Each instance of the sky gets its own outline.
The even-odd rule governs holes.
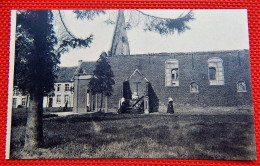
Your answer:
[[[144,32],[141,26],[133,28],[127,31],[127,33],[130,49],[130,54],[139,54],[156,53],[169,52],[167,53],[182,52],[209,51],[249,49],[248,28],[247,13],[247,9],[229,9],[207,10],[193,10],[195,19],[187,24],[191,29],[181,34],[175,33],[172,35],[163,36],[154,32]],[[107,25],[104,21],[108,19],[108,14],[97,17],[91,21],[84,19],[85,20],[76,19],[75,14],[71,11],[61,11],[65,24],[71,33],[78,38],[84,39],[92,33],[94,36],[93,43],[91,43],[89,48],[82,48],[70,49],[69,52],[65,53],[61,56],[61,62],[60,66],[75,66],[78,64],[78,60],[89,61],[96,61],[99,57],[99,56],[103,51],[107,52],[111,48],[113,32],[114,32],[114,25]],[[177,18],[182,13],[186,14],[189,10],[142,10],[143,12],[155,16],[167,18]],[[63,28],[61,24],[57,24],[55,27],[55,31],[59,32]],[[116,18],[116,11],[112,11],[110,14],[110,18]],[[58,23],[61,19],[56,15],[55,18]]]

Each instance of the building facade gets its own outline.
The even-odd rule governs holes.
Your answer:
[[[76,71],[77,67],[62,67],[55,73],[56,77],[54,85],[53,91],[43,98],[43,107],[46,108],[52,107],[56,108],[61,107],[73,107],[73,100],[74,86],[74,82],[72,79]],[[30,102],[29,100],[29,96],[23,95],[20,93],[18,87],[14,86],[13,89],[12,106],[13,108],[24,107],[28,107]]]
[[[26,106],[28,103],[28,98],[29,100],[28,96],[24,95],[21,94],[17,86],[14,86],[13,89],[12,105],[12,108],[19,108],[26,107]]]
[[[43,106],[46,107],[73,107],[73,99],[74,83],[72,79],[74,74],[75,74],[77,67],[62,67],[55,73],[56,75],[56,77],[54,86],[54,90],[47,95],[49,96],[44,97]]]
[[[73,107],[73,95],[72,88],[74,87],[74,83],[72,82],[59,82],[54,84],[54,88],[55,90],[48,95],[49,96],[44,97],[43,106],[46,107]]]
[[[104,109],[115,113],[119,108],[118,104],[121,98],[132,100],[134,95],[147,101],[144,107],[150,110],[147,112],[166,112],[169,96],[173,99],[175,105],[178,106],[192,105],[197,106],[252,106],[252,97],[251,82],[249,54],[248,50],[237,50],[233,51],[221,51],[205,52],[183,53],[166,53],[154,54],[132,55],[116,55],[108,57],[114,76],[115,83],[113,95],[105,99]],[[92,63],[87,63],[83,62],[78,67],[77,71],[89,71],[87,72],[75,73],[74,81],[75,86],[74,95],[74,103],[77,102],[74,112],[86,112],[89,110],[96,110],[99,104],[99,96],[91,94],[91,90],[87,86],[94,69]],[[86,67],[91,64],[92,67]]]

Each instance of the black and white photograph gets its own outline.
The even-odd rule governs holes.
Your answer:
[[[8,115],[6,143],[6,159],[67,159],[110,158],[154,158],[177,159],[248,160],[256,160],[256,149],[251,77],[247,9],[219,9],[181,10],[173,9],[147,10],[12,10],[11,15],[10,60],[8,102]]]

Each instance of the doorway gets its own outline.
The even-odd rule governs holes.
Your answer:
[[[53,98],[49,98],[49,107],[52,107],[53,105]]]

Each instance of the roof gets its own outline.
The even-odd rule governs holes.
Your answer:
[[[96,62],[82,62],[81,67],[83,73],[86,74],[93,74],[94,69],[95,71]]]
[[[117,55],[109,56],[109,58],[113,57],[128,58],[140,57],[155,56],[162,56],[177,55],[181,55],[181,56],[185,55],[189,55],[191,56],[195,54],[221,54],[225,53],[225,54],[229,53],[240,52],[249,53],[249,50],[247,49],[243,49],[239,50],[225,50],[209,51],[197,51],[191,52],[193,51],[189,52],[169,52],[153,53],[138,54],[124,55]]]
[[[72,77],[73,77],[75,70],[76,72],[77,67],[62,67],[56,71],[56,76],[57,76],[55,80],[56,84],[58,82],[70,82]]]

